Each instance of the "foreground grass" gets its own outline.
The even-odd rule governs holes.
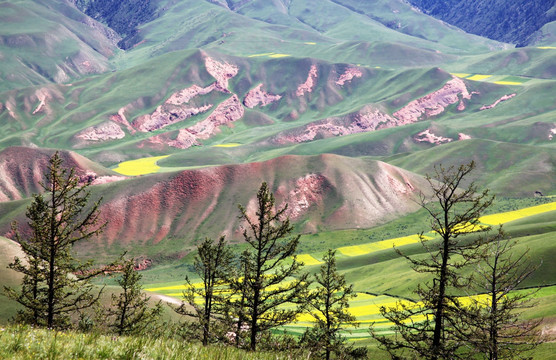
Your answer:
[[[120,337],[86,333],[64,332],[42,329],[34,329],[27,326],[18,325],[5,327],[0,329],[0,359],[12,359],[16,360],[29,359],[81,359],[85,360],[108,359],[190,359],[201,360],[205,359],[218,360],[280,360],[292,359],[290,354],[286,353],[246,352],[230,346],[212,346],[204,347],[199,344],[170,339],[154,338],[142,336],[130,337]]]

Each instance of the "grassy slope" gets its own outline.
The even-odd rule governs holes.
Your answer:
[[[53,82],[65,82],[87,74],[105,72],[110,68],[108,57],[112,56],[117,49],[107,36],[111,33],[100,24],[95,24],[75,8],[61,1],[27,1],[3,2],[0,6],[0,58],[2,62],[0,73],[0,91],[32,85]],[[91,26],[85,25],[89,21]]]
[[[195,83],[206,85],[214,80],[204,71],[200,53],[188,50],[159,55],[189,47],[203,47],[213,56],[240,64],[241,73],[230,82],[233,91],[243,95],[261,80],[272,93],[291,93],[306,77],[312,59],[302,59],[310,53],[313,58],[370,65],[364,72],[369,81],[356,80],[340,91],[341,99],[333,104],[322,101],[331,98],[329,80],[320,80],[315,95],[309,99],[306,112],[295,122],[283,121],[292,107],[300,104],[292,95],[283,99],[284,106],[253,110],[232,129],[227,129],[200,148],[156,152],[134,146],[148,135],[139,134],[122,141],[90,146],[79,150],[108,166],[127,158],[177,153],[160,162],[163,167],[181,167],[268,160],[284,154],[314,155],[328,152],[350,156],[367,156],[388,161],[424,174],[438,161],[459,163],[475,157],[481,168],[480,184],[490,187],[497,193],[527,196],[537,189],[554,195],[555,146],[547,137],[545,124],[553,124],[554,106],[551,96],[538,96],[554,93],[554,50],[529,48],[487,53],[488,47],[501,45],[452,31],[404,7],[395,16],[391,1],[376,0],[371,17],[369,5],[350,0],[296,2],[289,10],[268,8],[270,2],[255,1],[233,13],[205,2],[160,2],[170,7],[160,18],[144,26],[145,41],[127,54],[119,54],[113,59],[115,66],[128,69],[75,81],[71,87],[51,86],[53,92],[63,94],[52,101],[53,115],[30,116],[37,103],[36,88],[1,94],[0,102],[17,102],[18,121],[13,121],[5,111],[1,113],[0,146],[34,143],[43,146],[70,148],[74,145],[71,138],[79,129],[102,122],[124,105],[138,101],[129,114],[130,118],[150,112],[173,92]],[[450,71],[535,77],[522,86],[502,86],[469,81],[470,88],[482,94],[474,97],[463,114],[452,107],[441,117],[404,127],[280,147],[262,145],[262,141],[278,132],[330,116],[344,115],[372,102],[392,112],[408,102],[438,88],[449,78],[446,73],[428,69],[434,64]],[[386,292],[407,296],[420,279],[390,250],[352,258],[339,258],[339,267],[359,291]],[[421,211],[375,229],[317,233],[303,236],[300,252],[318,256],[328,248],[368,242],[419,232],[426,221]],[[528,284],[552,284],[556,276],[553,270],[555,226],[553,212],[507,225],[506,230],[519,241],[519,248],[531,247],[533,260],[545,259],[543,267]],[[180,260],[159,258],[166,263],[145,272],[145,280],[154,283],[182,279],[192,259],[192,253]],[[428,127],[445,136],[456,137],[459,132],[472,135],[476,140],[439,146],[416,144],[410,137]],[[556,317],[551,295],[546,297],[530,316]],[[5,224],[24,211],[25,201],[2,205],[7,210],[2,220]],[[227,57],[218,52],[242,56],[271,52],[292,55],[283,59]],[[478,108],[514,91],[519,95],[491,110],[479,112]],[[136,180],[97,188],[111,197]],[[166,245],[148,250],[153,254],[176,251],[176,238]],[[319,62],[319,71],[338,71],[346,66]],[[212,144],[237,142],[244,145],[236,148],[210,148]],[[319,5],[333,22],[307,11]],[[142,180],[144,186],[153,185],[164,176],[156,175]],[[397,32],[380,25],[398,21],[403,27]],[[72,44],[66,49],[55,49],[65,56],[76,51]],[[396,275],[402,281],[394,283],[383,277],[385,273]],[[422,250],[416,245],[408,245],[404,250],[417,254]],[[216,94],[210,101],[218,103],[225,97]],[[44,76],[33,78],[32,83],[44,82]],[[251,28],[247,39],[245,25]],[[348,11],[349,7],[355,8],[360,13]],[[407,70],[407,66],[425,67]]]

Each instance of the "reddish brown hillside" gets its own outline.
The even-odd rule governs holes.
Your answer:
[[[424,180],[416,175],[384,163],[370,160],[350,159],[335,155],[306,156],[285,156],[265,162],[224,166],[146,176],[103,186],[104,203],[101,208],[102,217],[108,224],[97,246],[107,250],[114,246],[128,248],[132,251],[141,251],[136,245],[159,244],[167,252],[178,253],[191,247],[194,241],[205,236],[215,237],[224,234],[235,241],[240,241],[241,225],[238,221],[237,204],[243,204],[253,215],[255,210],[255,195],[262,181],[267,181],[275,194],[279,205],[288,204],[288,214],[300,232],[311,232],[319,229],[366,228],[384,222],[416,209],[415,198],[419,190],[426,188]]]
[[[55,150],[24,147],[11,147],[3,150],[0,154],[0,201],[5,201],[16,200],[28,197],[32,194],[41,192],[40,182],[44,180],[49,158],[54,154]],[[84,181],[93,181],[93,183],[99,183],[123,179],[112,172],[76,153],[67,151],[61,151],[60,155],[63,160],[64,166],[68,168],[75,168],[77,175],[81,177]]]

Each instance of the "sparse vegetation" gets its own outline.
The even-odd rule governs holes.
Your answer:
[[[396,0],[246,0],[117,1],[109,0],[5,0],[0,5],[0,236],[0,283],[8,289],[0,295],[0,358],[35,359],[225,358],[230,359],[386,359],[395,356],[494,358],[517,356],[546,360],[554,357],[556,313],[556,207],[555,152],[556,23],[548,24],[528,40],[538,45],[522,48],[468,34],[420,12],[412,3],[432,13],[445,11],[467,21],[478,2],[490,8],[472,15],[474,27],[519,39],[556,15],[549,2],[524,1]],[[62,205],[48,210],[53,195],[39,183],[56,148],[92,199],[103,198],[101,206],[87,201],[80,216],[64,221]],[[463,195],[473,182],[498,197],[477,219],[461,217],[450,224],[441,223],[438,198]],[[49,229],[48,220],[76,227],[86,216],[96,217],[101,208],[99,223],[108,222],[102,234],[86,230],[60,251],[65,259],[52,265],[38,233]],[[456,168],[473,160],[477,169],[453,189],[423,178],[439,163]],[[528,20],[516,29],[493,18],[492,10],[502,8]],[[93,268],[87,259],[106,265],[123,252],[136,259],[137,271],[129,260],[123,267]],[[513,240],[479,231],[501,224]],[[436,189],[437,201],[419,203],[419,192]],[[388,320],[379,309],[395,308]],[[539,345],[539,331],[550,341]],[[395,349],[383,350],[385,344],[409,349]],[[454,206],[459,212],[473,201]],[[431,215],[437,224],[427,227]]]
[[[146,329],[158,321],[163,310],[161,300],[152,309],[149,304],[150,297],[146,296],[142,291],[142,287],[140,281],[142,276],[136,271],[134,259],[129,259],[124,261],[121,267],[121,274],[117,280],[118,285],[121,287],[121,293],[112,295],[112,301],[106,312],[110,322],[109,326],[113,331],[119,335],[144,334]]]
[[[248,326],[250,335],[249,344],[251,350],[255,352],[260,334],[277,327],[291,322],[306,308],[307,290],[309,285],[308,274],[299,274],[303,264],[297,261],[295,254],[300,235],[287,239],[293,229],[288,218],[284,218],[287,205],[275,210],[275,199],[267,184],[263,182],[257,193],[257,204],[254,216],[248,213],[247,209],[240,205],[241,218],[244,222],[243,236],[249,247],[242,254],[240,261],[239,278],[232,283],[232,289],[240,295],[238,323],[238,330],[244,321]],[[298,308],[283,308],[288,304],[299,304]],[[291,262],[286,265],[286,260],[293,256]],[[294,280],[284,281],[295,276]]]
[[[77,242],[89,239],[102,231],[102,224],[98,223],[98,201],[91,206],[89,202],[88,184],[80,185],[74,169],[68,170],[64,168],[57,151],[50,159],[45,182],[41,184],[46,193],[45,195],[35,195],[27,211],[28,225],[30,229],[30,236],[23,236],[18,229],[17,222],[13,224],[14,234],[26,256],[22,259],[15,257],[9,268],[23,274],[22,289],[6,287],[6,294],[23,306],[23,310],[19,311],[17,319],[25,323],[52,328],[66,328],[70,326],[70,316],[93,306],[98,301],[100,294],[91,283],[91,279],[102,271],[91,269],[92,262],[80,263],[72,254],[72,248]]]

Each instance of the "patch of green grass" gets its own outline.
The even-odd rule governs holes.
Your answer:
[[[239,350],[231,346],[213,345],[205,347],[197,343],[189,343],[182,340],[159,338],[148,336],[130,336],[123,337],[66,331],[60,331],[30,328],[26,326],[8,326],[0,329],[0,358],[17,360],[30,359],[81,359],[85,360],[112,359],[134,359],[138,358],[159,359],[187,359],[212,360],[216,359],[239,360],[273,360],[290,359],[290,353],[249,352]]]

